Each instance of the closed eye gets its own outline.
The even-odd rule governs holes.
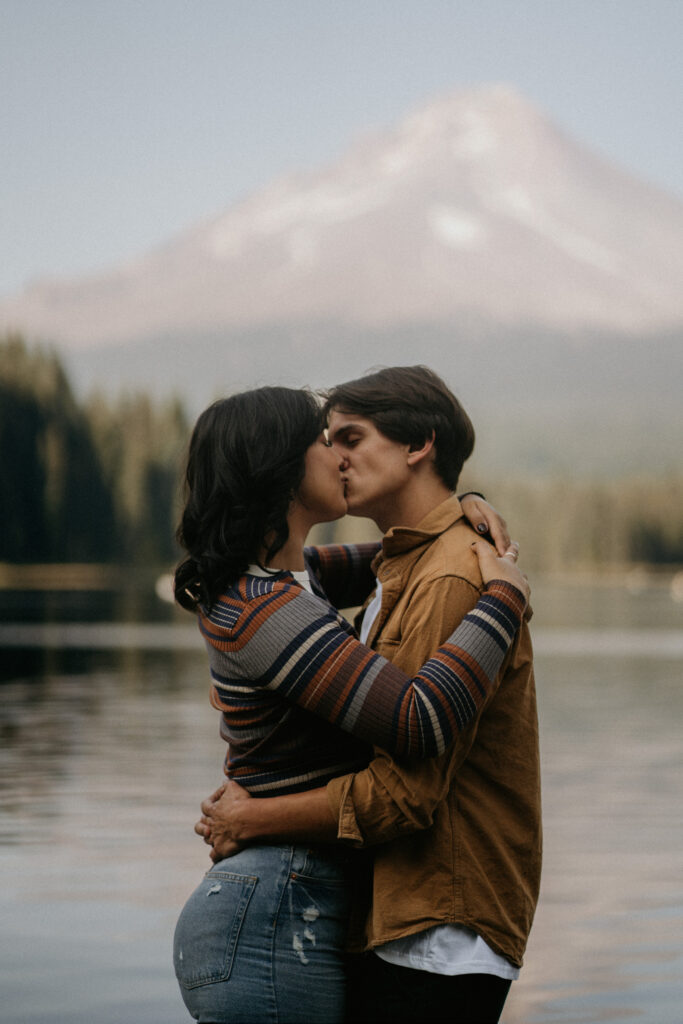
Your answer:
[[[351,448],[358,444],[362,438],[358,435],[354,435],[339,431],[335,436],[333,444],[340,448]]]

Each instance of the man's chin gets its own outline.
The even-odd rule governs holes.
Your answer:
[[[362,518],[371,518],[365,507],[361,505],[361,503],[355,500],[352,494],[349,494],[349,490],[347,485],[345,496],[347,508],[346,513],[348,516]]]

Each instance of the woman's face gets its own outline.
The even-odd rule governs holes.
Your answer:
[[[332,521],[346,514],[346,502],[342,477],[342,457],[329,442],[326,430],[307,450],[305,458],[305,475],[297,496],[297,504],[311,516],[311,524]]]

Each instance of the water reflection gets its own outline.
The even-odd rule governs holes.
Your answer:
[[[223,748],[207,698],[207,668],[190,619],[146,596],[100,595],[60,602],[55,595],[28,596],[3,614],[14,638],[0,653],[5,681],[0,690],[0,852],[2,928],[0,974],[4,1016],[20,1024],[119,1024],[132,1019],[141,1024],[180,1024],[187,1019],[175,989],[170,962],[170,938],[177,910],[208,863],[204,848],[191,832],[199,801],[219,779]],[[541,901],[522,978],[515,984],[503,1019],[509,1024],[535,1024],[637,1020],[668,1024],[679,1020],[683,906],[681,798],[683,794],[681,716],[681,609],[663,585],[635,593],[621,589],[536,586],[534,596],[544,781],[545,865]],[[30,648],[26,629],[57,622],[70,647]]]
[[[143,1024],[180,1024],[187,1017],[176,990],[170,959],[170,938],[178,909],[207,865],[205,849],[191,831],[200,799],[220,781],[223,752],[213,711],[208,707],[206,666],[202,653],[130,651],[96,652],[75,652],[79,664],[39,677],[27,677],[3,684],[0,720],[4,740],[0,753],[0,914],[2,921],[0,987],[6,1019],[31,1024],[139,1021]]]
[[[681,767],[683,751],[679,725],[683,704],[680,689],[680,662],[621,659],[599,662],[583,656],[565,660],[538,658],[538,673],[543,680],[541,719],[544,754],[545,867],[541,902],[529,949],[522,1004],[506,1016],[509,1024],[560,1021],[638,1020],[673,1024],[681,1015],[674,1005],[680,990],[683,925],[683,881],[680,870],[683,828],[675,811],[682,797]]]

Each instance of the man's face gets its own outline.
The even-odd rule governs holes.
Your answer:
[[[329,420],[329,437],[344,462],[342,472],[346,487],[345,491],[349,514],[371,518],[385,531],[392,524],[399,497],[411,483],[412,478],[407,459],[410,446],[389,439],[378,430],[370,419],[363,416],[332,410]]]

